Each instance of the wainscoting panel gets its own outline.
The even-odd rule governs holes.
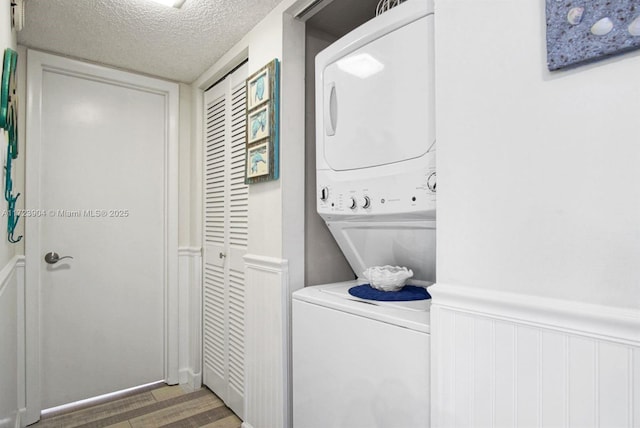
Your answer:
[[[201,340],[202,332],[201,318],[202,314],[201,306],[202,284],[202,252],[200,247],[180,247],[178,251],[179,269],[179,384],[187,384],[194,389],[200,388],[202,384],[201,360],[202,350]]]
[[[289,334],[290,294],[288,282],[288,264],[286,260],[245,254],[246,273],[245,330],[245,420],[242,427],[251,428],[289,427],[290,422],[289,395],[290,391],[289,360],[290,351]]]
[[[640,428],[640,312],[571,302],[560,302],[527,296],[526,305],[520,296],[482,290],[482,294],[471,288],[438,284],[430,289],[433,299],[431,312],[432,332],[432,426],[437,427],[630,427]]]
[[[0,271],[0,428],[16,428],[22,426],[21,418],[24,413],[25,402],[24,393],[25,389],[24,366],[25,353],[24,336],[24,256],[14,256]]]

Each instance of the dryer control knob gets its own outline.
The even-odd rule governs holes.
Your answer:
[[[355,210],[357,207],[357,203],[355,199],[356,198],[351,197],[350,199],[349,206],[350,209]]]
[[[329,196],[329,190],[327,187],[323,187],[321,190],[320,195],[320,200],[323,201],[327,201]]]
[[[364,196],[363,201],[362,208],[366,209],[370,207],[371,203],[371,201],[369,197],[368,196]]]
[[[432,172],[429,176],[427,180],[427,186],[431,192],[435,193],[436,191],[436,172]]]

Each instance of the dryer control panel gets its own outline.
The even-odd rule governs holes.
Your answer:
[[[377,167],[378,176],[368,176],[375,171],[351,171],[347,173],[328,170],[317,170],[317,211],[326,220],[334,220],[338,218],[353,217],[381,216],[402,214],[407,218],[435,219],[436,205],[437,177],[435,169],[435,162],[423,162],[421,168],[402,171],[395,171],[386,175]],[[429,153],[427,157],[435,157],[435,153]],[[398,169],[399,165],[388,169]]]

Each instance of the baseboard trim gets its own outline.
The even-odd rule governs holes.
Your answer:
[[[188,378],[190,370],[186,369],[180,369],[179,372],[179,384],[181,385],[185,384],[188,384]]]
[[[180,372],[180,384],[184,384],[188,385],[191,389],[199,389],[202,385],[202,373],[195,373],[190,369],[181,369]]]
[[[449,284],[439,283],[429,288],[434,306],[453,309],[459,312],[464,312],[512,322],[595,338],[640,347],[640,311],[579,302],[535,296]]]
[[[18,411],[16,422],[16,428],[20,428],[24,426],[26,426],[26,424],[23,425],[22,421],[25,420],[26,416],[26,408],[20,408]]]
[[[89,398],[76,401],[71,403],[65,404],[42,410],[41,413],[41,417],[53,417],[70,412],[76,411],[107,403],[116,400],[160,388],[168,384],[163,380],[156,381],[132,387],[109,393],[104,394]]]

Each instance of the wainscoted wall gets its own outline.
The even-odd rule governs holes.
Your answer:
[[[640,427],[640,311],[629,310],[582,303],[443,284],[429,288],[433,298],[431,313],[432,351],[432,427],[527,427],[532,426],[555,427]]]
[[[242,428],[281,427],[290,426],[291,414],[289,394],[291,378],[289,372],[290,338],[290,293],[288,279],[288,260],[252,255],[245,255],[246,274],[245,279],[246,294],[245,319],[245,420]]]
[[[15,256],[0,272],[0,428],[12,428],[21,426],[21,416],[24,411],[25,404],[24,399],[24,340],[20,339],[24,337],[24,256]]]
[[[188,384],[194,388],[199,388],[202,383],[201,359],[202,349],[201,341],[202,333],[202,324],[201,320],[202,314],[201,302],[202,290],[202,252],[200,247],[180,247],[178,251],[179,264],[178,268],[179,272],[179,384]]]

